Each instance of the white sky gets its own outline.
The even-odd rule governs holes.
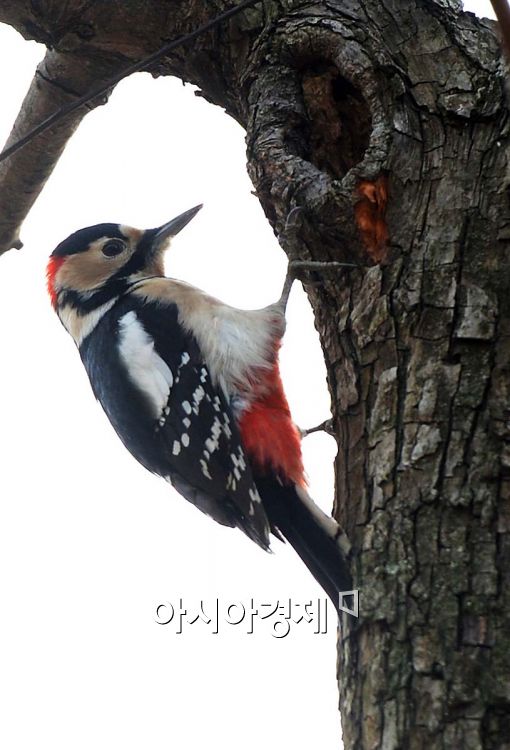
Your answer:
[[[222,528],[198,512],[168,486],[142,469],[123,448],[95,400],[74,346],[47,302],[44,279],[46,259],[56,244],[77,228],[107,220],[149,228],[202,201],[206,207],[180,236],[167,256],[167,271],[241,307],[261,307],[277,299],[285,273],[285,259],[263,215],[245,172],[244,131],[218,108],[209,105],[176,80],[139,74],[119,85],[107,105],[87,115],[23,227],[24,250],[0,256],[0,306],[2,365],[0,372],[0,511],[1,618],[0,745],[10,750],[84,748],[201,747],[252,750],[267,747],[338,749],[340,736],[335,677],[336,624],[331,605],[327,635],[317,635],[304,622],[293,626],[287,638],[273,639],[269,625],[255,619],[255,635],[220,621],[220,635],[212,635],[204,623],[189,624],[182,635],[153,621],[157,603],[182,599],[191,611],[198,602],[263,602],[316,600],[324,594],[288,545],[273,544],[275,555],[265,554],[239,532]],[[297,283],[288,308],[288,329],[282,354],[282,372],[294,417],[299,426],[310,427],[328,417],[329,401],[320,349],[307,301]],[[0,26],[1,98],[0,143],[6,138],[44,48],[25,41],[9,27]],[[334,441],[322,433],[304,440],[304,455],[313,495],[327,512],[332,506]],[[465,2],[465,8],[490,16],[490,2]]]

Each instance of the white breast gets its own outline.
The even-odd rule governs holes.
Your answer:
[[[159,278],[142,281],[132,293],[144,299],[158,303],[164,302],[177,305],[180,325],[197,340],[214,382],[222,386],[228,397],[246,396],[250,391],[256,370],[271,368],[274,355],[274,343],[283,335],[285,320],[276,305],[258,310],[242,310],[227,305],[186,283],[166,278]]]
[[[250,390],[250,381],[257,370],[269,368],[272,364],[275,333],[275,316],[274,311],[261,310],[247,311],[236,309],[226,305],[219,304],[211,307],[207,317],[191,314],[183,321],[196,338],[205,357],[213,379],[222,385],[230,397],[240,390]]]

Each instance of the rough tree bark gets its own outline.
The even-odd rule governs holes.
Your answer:
[[[223,107],[247,129],[248,170],[268,218],[291,258],[356,262],[357,267],[306,277],[326,360],[338,446],[335,513],[353,539],[352,572],[361,594],[359,619],[344,618],[338,659],[345,748],[352,750],[510,749],[510,296],[509,118],[494,24],[462,13],[459,0],[267,0],[162,62],[152,73],[176,75],[197,85],[207,99]],[[7,0],[0,9],[0,20],[51,47],[48,60],[59,58],[56,87],[65,97],[84,90],[110,70],[151,53],[165,41],[187,31],[228,6],[228,2],[66,2]],[[52,134],[30,144],[30,159],[15,155],[3,168],[1,223],[4,250],[17,239],[21,222],[78,118],[62,126],[58,144]],[[31,100],[20,115],[19,133],[41,114]],[[292,231],[284,232],[286,217],[294,206],[302,207]]]

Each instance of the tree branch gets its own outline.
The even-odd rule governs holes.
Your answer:
[[[49,51],[39,66],[9,138],[0,157],[0,254],[10,249],[23,247],[19,236],[21,224],[43,187],[73,133],[87,110],[105,102],[109,93],[120,80],[136,71],[149,68],[179,47],[194,40],[225,21],[258,4],[262,0],[243,0],[193,29],[190,33],[178,37],[126,67],[119,55],[103,54],[81,53]],[[71,24],[72,13],[62,28]]]
[[[171,41],[147,57],[134,63],[123,69],[113,77],[77,99],[66,106],[55,111],[47,118],[43,120],[23,137],[5,148],[0,154],[0,162],[23,147],[36,136],[45,131],[69,114],[81,107],[85,106],[95,98],[103,96],[119,82],[133,73],[146,69],[150,69],[153,64],[176,49],[195,39],[231,17],[260,2],[262,0],[244,0],[240,4],[211,19],[194,30],[190,33]]]
[[[0,164],[0,254],[12,248],[21,248],[20,231],[21,224],[40,193],[63,151],[67,142],[86,113],[96,106],[106,102],[105,96],[91,101],[86,108],[73,112]],[[106,81],[120,64],[118,59],[97,58],[84,60],[82,56],[49,51],[38,67],[7,142],[6,147],[18,140],[36,125],[58,109],[68,104],[101,81]]]

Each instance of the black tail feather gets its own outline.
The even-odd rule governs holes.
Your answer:
[[[346,560],[345,536],[338,525],[332,519],[328,519],[303,490],[292,485],[282,485],[277,479],[266,477],[257,477],[256,482],[266,512],[273,529],[277,529],[288,541],[301,558],[312,574],[328,595],[338,612],[339,606],[339,592],[352,590],[352,581]]]

